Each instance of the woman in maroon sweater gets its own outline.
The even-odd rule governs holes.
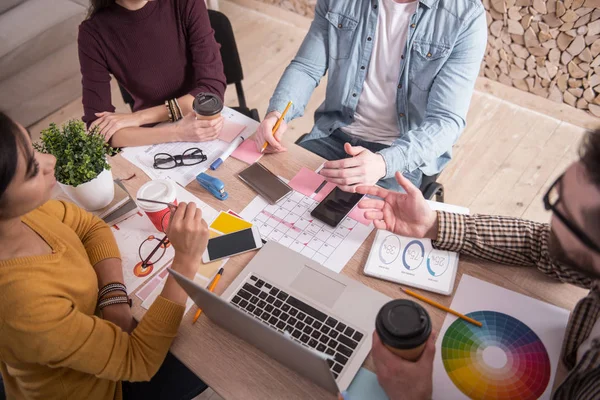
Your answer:
[[[210,92],[223,99],[226,83],[218,45],[215,41],[204,0],[91,0],[90,17],[80,25],[78,41],[83,90],[84,121],[91,127],[97,126],[114,147],[135,146],[174,141],[206,141],[215,139],[220,132],[223,124],[222,118],[208,121],[195,120],[192,108],[193,99],[199,92]],[[116,113],[111,101],[110,73],[134,98],[133,113]],[[170,120],[165,101],[176,99],[184,117],[174,124],[153,125]]]

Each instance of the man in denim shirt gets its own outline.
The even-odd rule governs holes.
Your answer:
[[[280,114],[290,100],[294,103],[285,118],[286,122],[301,116],[312,93],[323,75],[329,70],[326,98],[315,113],[315,124],[311,132],[302,139],[300,145],[329,160],[320,173],[329,181],[339,185],[343,190],[352,191],[355,185],[376,184],[398,190],[394,175],[398,170],[419,188],[424,175],[431,176],[438,174],[450,161],[452,147],[465,126],[468,107],[487,41],[487,28],[484,8],[479,0],[318,0],[315,9],[315,18],[297,54],[285,71],[271,99],[267,114],[254,137],[259,149],[266,140],[270,152],[286,151],[280,140],[287,127],[283,122],[274,136],[271,131]]]

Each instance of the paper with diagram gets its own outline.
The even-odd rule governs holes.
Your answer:
[[[459,258],[457,253],[443,250],[434,249],[429,239],[420,239],[401,236],[385,230],[378,230],[377,234],[370,251],[369,257],[365,265],[364,272],[367,275],[395,282],[446,295],[450,295],[454,287]],[[468,214],[469,210],[465,208],[434,202],[427,202],[432,209]]]

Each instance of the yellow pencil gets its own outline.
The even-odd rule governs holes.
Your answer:
[[[436,302],[428,298],[416,293],[412,291],[401,287],[401,290],[405,293],[418,299],[435,307],[452,314],[462,319],[479,327],[482,327],[482,323],[478,321],[464,315],[443,305]]]
[[[210,285],[208,291],[213,292],[223,273],[224,269],[220,268]],[[202,312],[202,309],[199,308],[196,313],[193,320],[193,324],[196,323]]]
[[[272,133],[275,134],[282,122],[285,116],[292,104],[292,101],[289,101],[283,112],[277,121],[272,130]],[[261,149],[262,154],[269,144],[266,140]]]

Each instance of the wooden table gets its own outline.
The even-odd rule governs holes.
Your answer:
[[[172,352],[221,396],[226,399],[334,399],[331,395],[315,385],[279,364],[261,352],[215,325],[204,315],[192,326],[192,318],[197,308],[193,307],[183,320],[177,337],[172,346]],[[570,285],[558,283],[544,276],[534,268],[508,267],[461,257],[459,270],[455,285],[455,290],[463,272],[506,288],[550,303],[571,310],[585,292]],[[210,173],[223,181],[230,197],[224,202],[217,200],[201,188],[196,182],[192,182],[186,189],[217,210],[232,209],[238,213],[257,195],[238,179],[237,174],[247,165],[230,157],[219,170]],[[321,158],[288,141],[288,153],[264,156],[260,162],[280,176],[290,179],[304,166],[314,170],[323,162]],[[344,274],[394,298],[406,297],[395,284],[365,276],[362,271],[375,236],[374,230],[343,270]],[[135,194],[138,188],[149,179],[144,173],[119,155],[111,161],[115,178],[128,178],[135,173],[136,177],[124,182],[130,193]],[[225,266],[225,272],[215,291],[220,295],[251,259],[255,253],[248,253],[231,258]],[[435,331],[440,330],[446,314],[423,303],[430,313]],[[144,313],[139,298],[133,296],[135,317],[139,319]],[[452,298],[426,292],[428,296],[445,305],[450,305]],[[369,357],[365,363],[366,367],[372,370],[373,364]]]

